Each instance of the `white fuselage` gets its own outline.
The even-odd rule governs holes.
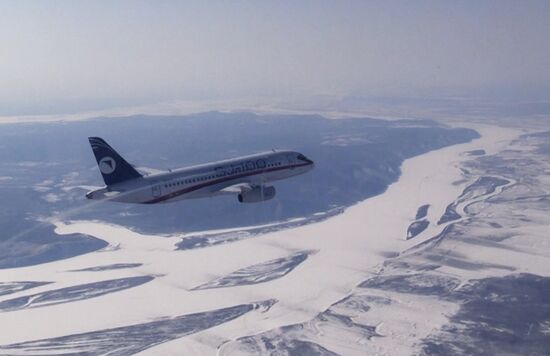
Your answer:
[[[86,196],[90,199],[107,200],[119,202],[148,204],[170,202],[186,199],[208,197],[226,193],[224,189],[244,184],[251,186],[261,186],[272,181],[280,180],[305,173],[313,168],[313,162],[297,152],[289,151],[275,151],[247,156],[200,165],[183,168],[171,171],[142,177],[126,181],[89,192]]]

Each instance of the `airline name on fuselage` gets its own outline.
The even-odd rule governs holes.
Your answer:
[[[214,168],[215,173],[217,177],[221,177],[233,175],[245,172],[265,169],[268,165],[264,159],[259,159],[254,161],[251,160],[243,162],[232,164],[228,166],[219,166]]]

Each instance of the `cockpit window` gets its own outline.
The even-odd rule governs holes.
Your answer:
[[[304,155],[300,154],[297,156],[297,159],[304,161],[307,161],[307,159]]]

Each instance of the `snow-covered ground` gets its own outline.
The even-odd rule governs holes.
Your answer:
[[[362,282],[384,274],[390,261],[413,259],[418,252],[436,243],[449,226],[466,219],[467,211],[498,195],[518,182],[493,173],[490,177],[508,180],[493,190],[475,187],[461,199],[461,194],[480,177],[472,168],[467,174],[463,163],[475,159],[466,152],[484,150],[486,155],[493,155],[505,150],[522,134],[521,130],[476,124],[474,128],[482,135],[480,139],[434,151],[405,161],[400,179],[389,187],[386,192],[349,208],[345,212],[318,223],[268,233],[259,237],[193,250],[175,250],[182,237],[163,237],[142,235],[120,226],[112,226],[96,221],[55,221],[57,234],[83,233],[102,239],[110,243],[106,249],[77,257],[29,267],[0,270],[0,282],[53,282],[18,288],[9,294],[0,295],[0,353],[26,354],[74,351],[100,353],[107,349],[114,354],[126,354],[140,351],[144,354],[228,354],[261,351],[253,336],[262,333],[274,338],[284,326],[306,323],[307,327],[287,330],[293,335],[294,344],[285,343],[287,350],[328,350],[342,354],[407,354],[422,340],[441,328],[460,306],[451,300],[440,300],[437,304],[430,296],[406,295],[377,288],[357,287]],[[514,251],[508,250],[503,253],[457,245],[452,252],[501,267]],[[465,270],[447,264],[438,270],[462,282],[482,276],[503,274],[511,270],[494,268],[495,273],[471,269]],[[516,270],[549,275],[548,254],[517,263]],[[426,229],[407,241],[407,230],[422,205],[429,205],[426,218],[429,223]],[[453,201],[458,219],[437,223]],[[296,344],[296,333],[313,342]],[[370,325],[374,328],[349,328],[350,324]],[[190,319],[199,326],[189,328]],[[360,310],[364,300],[369,306]],[[422,277],[414,282],[422,284]]]

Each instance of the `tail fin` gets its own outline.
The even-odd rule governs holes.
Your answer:
[[[103,178],[106,185],[110,185],[122,182],[131,179],[142,177],[143,176],[139,173],[125,160],[110,146],[102,139],[98,137],[89,137],[89,141]]]

